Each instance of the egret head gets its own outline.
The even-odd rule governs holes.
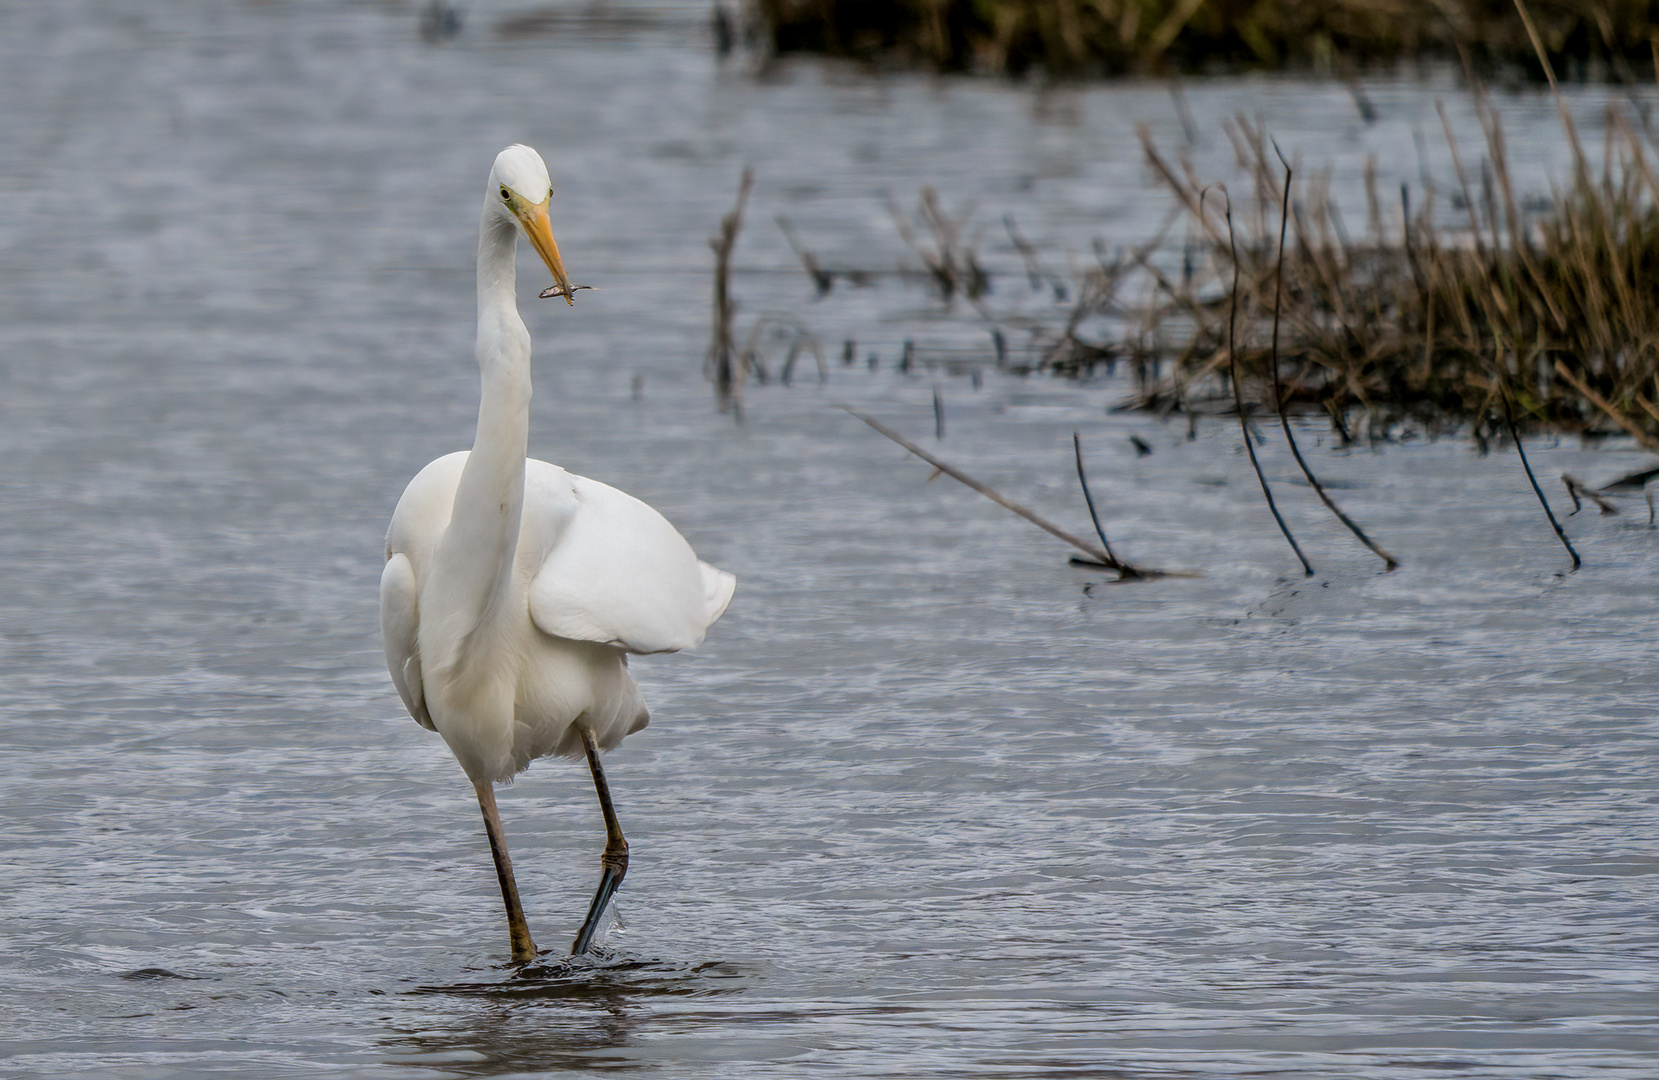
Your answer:
[[[527,146],[515,144],[502,151],[495,160],[490,177],[490,198],[496,201],[506,215],[517,222],[550,271],[556,283],[555,295],[563,295],[568,304],[573,304],[573,292],[549,224],[548,207],[552,190],[547,168],[539,154]]]

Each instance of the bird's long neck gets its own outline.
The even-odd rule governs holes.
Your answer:
[[[530,338],[516,307],[516,227],[487,205],[481,220],[477,266],[478,320],[476,355],[481,375],[481,399],[475,442],[457,487],[450,525],[444,538],[445,559],[461,596],[477,599],[478,608],[470,614],[480,626],[499,610],[511,587],[522,512],[531,384]]]

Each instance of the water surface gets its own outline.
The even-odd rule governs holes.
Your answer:
[[[608,18],[519,19],[526,7],[476,4],[456,40],[423,44],[415,4],[19,4],[0,13],[0,193],[0,542],[4,774],[0,778],[0,1071],[9,1076],[557,1076],[610,1067],[659,1076],[1648,1077],[1656,1060],[1655,535],[1634,499],[1619,516],[1566,519],[1586,567],[1571,575],[1514,458],[1451,439],[1342,450],[1309,425],[1309,453],[1346,507],[1403,561],[1387,576],[1317,505],[1274,438],[1262,454],[1319,573],[1303,580],[1263,508],[1235,426],[1108,413],[1127,387],[894,369],[903,339],[959,359],[987,355],[987,325],[895,281],[813,297],[772,217],[784,212],[826,261],[890,269],[907,256],[886,209],[933,183],[954,213],[972,203],[999,319],[1038,307],[999,221],[1012,212],[1060,273],[1155,230],[1167,205],[1141,165],[1135,122],[1177,147],[1185,133],[1165,85],[1043,89],[794,65],[761,77],[712,57],[699,5],[614,8]],[[575,278],[601,286],[573,310],[524,298],[538,350],[532,452],[647,498],[741,586],[703,649],[635,664],[656,719],[609,760],[634,863],[602,958],[511,975],[492,872],[468,785],[438,740],[405,718],[381,664],[375,609],[382,529],[403,483],[427,460],[468,443],[475,413],[471,265],[479,191],[493,153],[514,139],[541,147],[555,172],[554,223]],[[1231,175],[1220,119],[1245,108],[1348,192],[1375,151],[1386,190],[1444,170],[1434,98],[1471,134],[1469,106],[1445,76],[1368,82],[1380,119],[1367,126],[1341,86],[1260,78],[1188,83],[1201,171]],[[803,320],[829,350],[829,382],[749,388],[743,425],[714,410],[703,378],[710,237],[746,163],[758,173],[736,277],[741,326],[770,311]],[[568,941],[586,905],[604,832],[581,766],[541,761],[501,798],[532,925],[547,948]],[[947,417],[939,454],[1077,530],[1086,522],[1070,469],[1071,432],[1082,432],[1108,527],[1130,558],[1203,576],[1123,587],[1066,564],[1067,551],[832,408],[844,400],[930,441],[935,386]],[[1542,191],[1561,167],[1548,99],[1502,99],[1524,188]],[[1629,449],[1541,438],[1529,448],[1552,498],[1563,470],[1597,483],[1647,460]],[[1592,140],[1600,90],[1574,94]]]

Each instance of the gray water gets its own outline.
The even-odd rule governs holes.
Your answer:
[[[793,65],[762,75],[712,56],[699,3],[514,22],[523,7],[473,4],[455,41],[422,43],[414,4],[100,4],[87,1],[0,9],[0,508],[0,914],[0,1075],[477,1077],[624,1070],[662,1076],[1651,1077],[1659,1068],[1653,589],[1659,542],[1635,499],[1617,516],[1564,518],[1586,566],[1572,574],[1509,450],[1483,457],[1462,437],[1344,450],[1304,427],[1314,467],[1403,565],[1388,575],[1313,501],[1275,435],[1261,453],[1318,574],[1304,580],[1266,514],[1231,420],[1185,426],[1107,410],[1128,387],[893,369],[901,340],[961,359],[986,350],[985,323],[897,280],[814,300],[772,217],[783,212],[827,261],[889,269],[907,258],[887,210],[931,182],[954,212],[969,206],[1010,334],[1037,308],[999,219],[1011,211],[1059,273],[1154,231],[1167,205],[1141,165],[1134,122],[1176,147],[1184,130],[1164,84],[1049,89]],[[555,174],[554,225],[575,279],[601,286],[572,309],[530,299],[542,276],[524,261],[524,307],[539,350],[531,452],[646,497],[741,586],[701,650],[634,665],[656,718],[608,761],[634,861],[601,956],[512,974],[488,855],[468,785],[440,742],[405,718],[382,666],[375,613],[382,529],[402,485],[426,460],[468,444],[475,412],[471,266],[478,199],[491,156],[514,139],[541,147]],[[1187,84],[1201,172],[1230,178],[1222,117],[1258,111],[1290,151],[1349,190],[1374,151],[1386,186],[1445,171],[1434,98],[1472,133],[1469,104],[1446,76],[1369,81],[1379,120],[1367,126],[1340,85],[1259,77]],[[800,319],[827,345],[828,381],[748,387],[743,424],[715,410],[703,376],[711,236],[746,163],[758,173],[735,281],[742,327],[769,311]],[[603,833],[585,769],[544,760],[501,797],[531,923],[545,947],[569,941],[594,883]],[[832,406],[864,407],[1069,528],[1087,527],[1069,458],[1081,432],[1108,527],[1129,558],[1203,576],[1124,586],[1067,564],[1063,546],[924,466]],[[1531,92],[1501,98],[1524,188],[1543,191],[1560,168],[1551,102]],[[1598,483],[1648,460],[1627,448],[1539,438],[1529,449],[1559,512],[1561,471]],[[1573,94],[1592,140],[1603,90]],[[932,440],[936,386],[947,432]]]

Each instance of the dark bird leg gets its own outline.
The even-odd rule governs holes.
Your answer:
[[[602,874],[586,918],[572,946],[572,955],[583,955],[588,951],[604,911],[625,877],[628,864],[628,845],[615,814],[595,739],[590,729],[582,728],[581,733],[607,830],[607,843],[601,859]]]
[[[508,919],[512,961],[516,963],[526,963],[536,958],[537,950],[531,936],[519,897],[492,784],[487,781],[474,785],[485,823]]]

